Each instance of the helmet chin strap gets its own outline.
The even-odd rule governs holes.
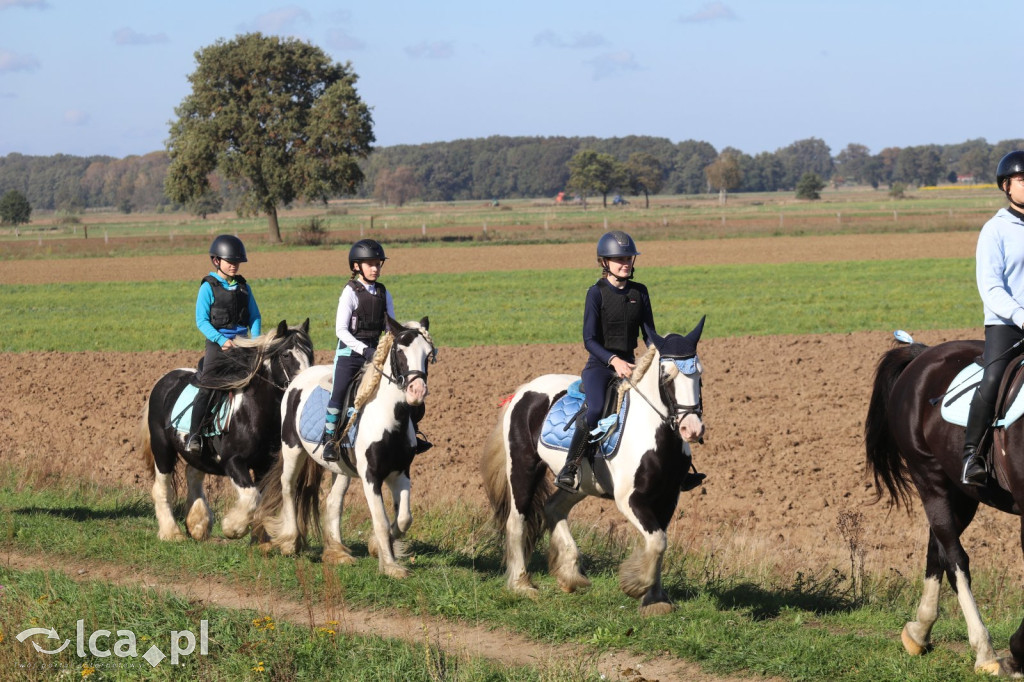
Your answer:
[[[1009,203],[1019,211],[1024,213],[1024,204],[1018,202],[1013,199],[1009,190],[1004,190]]]

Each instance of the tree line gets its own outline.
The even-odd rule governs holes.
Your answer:
[[[360,165],[365,179],[356,195],[396,203],[414,199],[426,201],[486,200],[510,198],[550,198],[571,188],[571,160],[583,151],[605,155],[624,165],[643,159],[656,162],[659,183],[649,180],[645,186],[667,194],[698,194],[726,188],[730,191],[792,191],[807,172],[835,185],[851,183],[881,187],[901,183],[911,186],[931,186],[970,178],[977,183],[994,182],[995,165],[1004,153],[1024,147],[1024,140],[1006,140],[993,145],[980,138],[957,144],[886,148],[874,155],[864,145],[850,144],[834,156],[827,144],[817,138],[802,139],[780,149],[751,155],[730,147],[717,151],[710,143],[692,140],[674,143],[666,138],[638,136],[605,139],[590,137],[494,137],[376,148]],[[0,196],[13,189],[24,195],[34,209],[76,211],[91,208],[119,208],[123,211],[189,209],[199,213],[201,205],[188,206],[172,201],[163,191],[171,157],[163,150],[140,156],[30,156],[14,153],[0,157]],[[209,176],[215,200],[209,211],[235,207],[245,191],[243,183],[229,183],[215,171]],[[393,201],[381,191],[397,184],[405,189],[400,201]],[[624,178],[613,191],[642,195],[643,190],[628,183]]]

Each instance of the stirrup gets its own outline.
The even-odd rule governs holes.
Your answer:
[[[323,446],[321,456],[325,462],[335,462],[340,461],[340,445],[335,435],[325,433],[322,444]]]
[[[578,492],[578,486],[577,479],[579,472],[579,466],[574,462],[566,464],[556,476],[554,482],[557,487],[568,492],[573,493]]]
[[[202,437],[199,432],[188,434],[185,440],[185,450],[190,453],[197,454],[201,452],[202,448]]]
[[[988,482],[988,471],[986,463],[983,457],[977,453],[977,451],[966,456],[963,463],[961,482],[965,485],[980,487],[984,487]]]

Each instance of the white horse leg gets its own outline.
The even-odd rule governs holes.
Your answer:
[[[926,576],[922,596],[917,611],[917,621],[906,623],[901,634],[901,638],[905,648],[910,655],[921,655],[926,652],[930,644],[930,633],[934,624],[937,620],[939,611],[938,607],[941,584],[941,577],[931,576]]]
[[[186,518],[186,526],[191,537],[196,540],[201,541],[208,539],[213,525],[213,518],[205,494],[204,485],[205,473],[189,465],[186,468],[187,492],[187,504],[188,510]]]
[[[271,540],[270,545],[277,548],[284,556],[294,555],[298,550],[298,534],[295,489],[300,469],[307,455],[301,445],[296,448],[284,445],[280,454],[282,465],[280,478],[281,492],[281,500],[279,512],[264,523],[265,529]]]
[[[641,599],[640,612],[646,616],[670,613],[674,608],[661,584],[661,575],[664,553],[667,547],[667,539],[664,531],[659,530],[653,533],[643,533],[644,545],[636,548],[630,558],[623,562],[619,570],[620,587],[628,596]]]
[[[567,517],[569,512],[575,504],[582,500],[583,496],[570,494],[562,490],[557,490],[545,504],[545,515],[548,525],[551,530],[548,555],[549,572],[557,579],[559,586],[564,592],[571,593],[581,588],[589,587],[591,583],[580,571],[578,547],[570,532]]]
[[[507,587],[511,592],[536,599],[539,593],[526,569],[525,545],[525,537],[526,517],[518,513],[513,506],[510,510],[505,526],[505,555]]]
[[[163,474],[157,470],[151,492],[154,503],[154,508],[158,524],[158,539],[165,541],[180,541],[185,539],[185,535],[181,531],[174,518],[173,507],[175,496],[173,485],[173,473]]]
[[[403,474],[399,474],[390,481],[389,485],[394,503],[395,520],[392,526],[392,532],[395,538],[402,538],[411,526],[413,519],[411,511],[411,480]]]
[[[976,655],[976,660],[974,668],[976,672],[981,671],[999,675],[1002,666],[992,646],[990,634],[984,625],[965,572],[958,566],[955,571],[958,601],[968,627],[969,642]]]
[[[233,482],[237,495],[237,502],[222,520],[222,530],[225,537],[231,539],[236,539],[241,537],[247,532],[252,521],[253,514],[259,503],[260,496],[257,486],[242,487]]]
[[[324,548],[322,558],[323,563],[337,565],[352,564],[356,562],[349,549],[342,541],[341,522],[344,498],[352,478],[342,474],[333,474],[333,481],[331,489],[325,503],[323,525]]]
[[[409,570],[397,563],[393,552],[391,530],[386,508],[382,496],[374,491],[373,484],[363,479],[363,488],[372,520],[373,532],[371,543],[375,543],[378,556],[380,572],[394,578],[406,578],[409,574]]]

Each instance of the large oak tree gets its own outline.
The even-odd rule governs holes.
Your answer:
[[[175,110],[179,120],[172,122],[167,146],[171,160],[164,191],[171,199],[185,204],[203,195],[209,187],[208,175],[216,169],[227,178],[242,183],[246,190],[238,209],[241,214],[264,213],[267,217],[270,241],[281,242],[277,210],[299,198],[325,201],[331,196],[354,193],[364,176],[357,162],[369,155],[374,138],[370,111],[357,94],[351,63],[333,63],[321,49],[305,42],[252,33],[205,47],[195,54],[197,69],[188,77],[193,90]]]

